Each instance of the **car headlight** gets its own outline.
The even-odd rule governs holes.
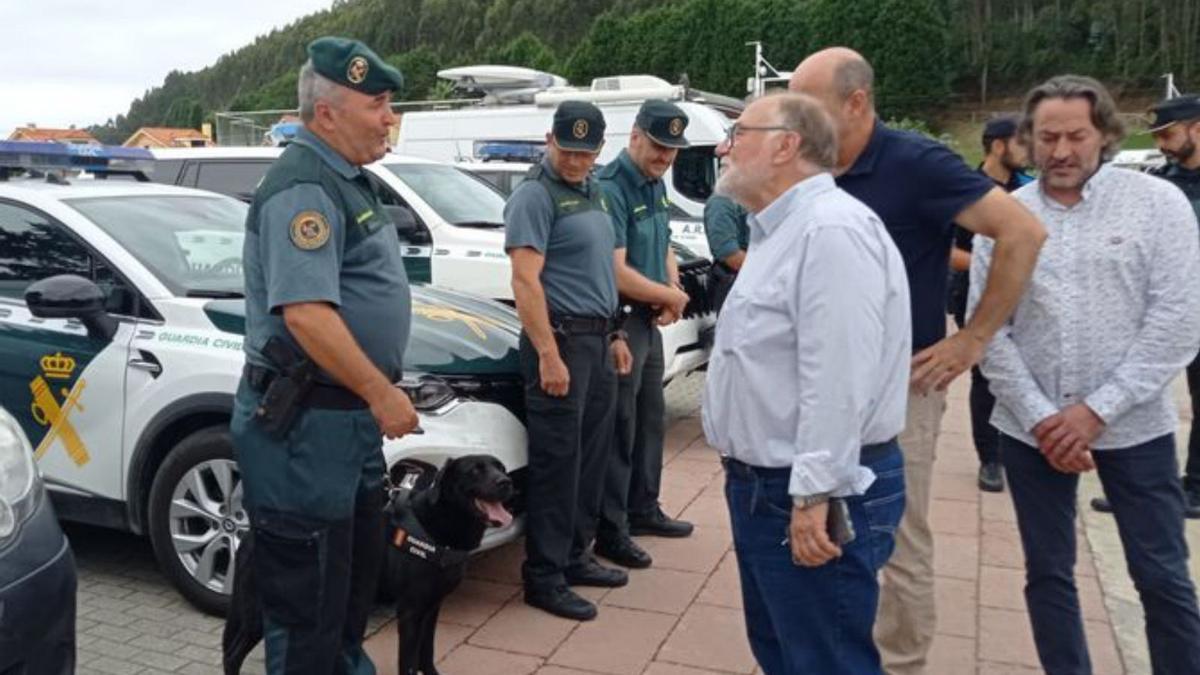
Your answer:
[[[425,413],[430,413],[441,409],[452,402],[457,398],[455,391],[443,380],[431,377],[425,377],[420,379],[404,379],[397,384],[408,396],[416,410]]]
[[[16,421],[5,411],[0,408],[0,542],[10,536],[31,513],[34,505],[34,488],[38,481],[38,474],[33,459],[32,449],[25,434]]]

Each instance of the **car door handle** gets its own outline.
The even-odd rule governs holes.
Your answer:
[[[162,372],[162,367],[156,357],[146,351],[138,350],[140,354],[131,358],[128,362],[129,367],[145,371],[153,377],[157,378]]]

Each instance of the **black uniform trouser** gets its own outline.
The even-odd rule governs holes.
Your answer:
[[[664,367],[661,332],[655,323],[644,315],[636,314],[624,323],[633,360],[632,371],[619,379],[614,450],[610,456],[605,484],[599,532],[602,537],[629,534],[629,517],[647,516],[657,510],[661,483],[665,414],[665,405],[663,389]]]
[[[1200,434],[1196,428],[1200,423],[1200,355],[1198,355],[1186,369],[1187,382],[1190,395],[1193,419],[1188,444],[1188,454],[1185,467],[1184,478],[1184,488],[1190,492],[1200,492]]]
[[[996,402],[988,383],[979,366],[971,368],[971,383],[969,395],[969,403],[973,441],[981,465],[1000,462],[998,446],[1000,433],[989,421]],[[960,310],[956,310],[953,316],[957,325],[961,329],[964,324],[965,305]]]
[[[607,458],[611,447],[617,383],[606,335],[578,335],[558,338],[559,352],[568,369],[570,380],[567,397],[548,396],[541,388],[538,355],[524,331],[520,338],[520,358],[525,390],[528,439],[528,483],[526,505],[526,557],[521,574],[527,587],[547,588],[565,584],[564,570],[587,560],[589,547],[594,537]]]

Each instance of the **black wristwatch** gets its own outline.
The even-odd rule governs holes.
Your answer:
[[[622,329],[618,329],[613,331],[608,334],[608,340],[610,344],[619,340],[628,342],[628,335],[626,331]]]

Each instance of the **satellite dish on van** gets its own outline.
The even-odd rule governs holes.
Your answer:
[[[512,66],[492,65],[477,65],[438,70],[437,77],[451,81],[459,89],[489,94],[521,89],[546,89],[552,87],[562,87],[568,84],[566,78],[532,69]]]

